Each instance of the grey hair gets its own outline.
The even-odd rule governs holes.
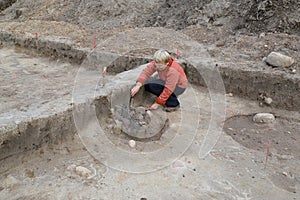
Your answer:
[[[154,54],[154,61],[157,63],[164,63],[164,64],[169,62],[170,58],[170,54],[165,50],[161,49],[162,50],[157,50]]]

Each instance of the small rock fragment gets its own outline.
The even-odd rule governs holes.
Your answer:
[[[277,155],[278,158],[284,160],[289,160],[294,159],[294,156],[288,155]]]
[[[260,34],[259,37],[260,38],[264,38],[266,35],[264,32]]]
[[[92,175],[92,172],[88,169],[84,167],[80,166],[77,166],[75,169],[76,174],[78,174],[80,176],[84,177],[88,177]]]
[[[258,113],[253,117],[253,121],[257,123],[271,123],[276,120],[275,119],[275,118],[273,114],[269,113]]]
[[[32,178],[34,177],[34,171],[32,170],[26,169],[25,174],[27,177]]]
[[[271,52],[267,57],[265,60],[265,62],[272,66],[277,67],[289,67],[294,64],[295,60],[292,58],[288,56],[281,54],[277,52]]]
[[[232,97],[233,97],[233,93],[228,93],[227,96]]]
[[[122,131],[121,129],[118,125],[114,125],[116,126],[113,126],[113,133],[119,135],[123,132]]]
[[[219,40],[221,41],[217,41],[216,43],[216,47],[221,47],[225,46],[225,41]]]
[[[128,143],[131,148],[135,148],[136,146],[136,142],[133,140],[129,140],[129,142]]]
[[[268,105],[270,105],[272,102],[273,101],[272,98],[268,97],[267,96],[264,100],[264,102]]]
[[[289,174],[286,172],[282,172],[283,175],[286,176]]]
[[[297,73],[296,72],[296,69],[292,69],[291,72],[293,74]]]
[[[76,165],[74,164],[70,165],[67,167],[68,172],[69,171],[73,171],[74,172],[76,168]]]

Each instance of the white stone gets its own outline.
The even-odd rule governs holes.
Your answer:
[[[76,174],[78,174],[80,176],[84,177],[88,177],[92,175],[92,172],[88,169],[84,167],[80,166],[77,166],[75,169]]]
[[[288,56],[281,54],[277,52],[271,52],[267,57],[265,61],[267,63],[270,65],[274,66],[275,67],[288,67],[292,65],[293,63],[294,65],[295,60],[292,58]]]
[[[131,148],[135,148],[136,146],[136,142],[133,140],[129,140],[129,142],[128,143]]]
[[[286,176],[289,174],[286,172],[282,172],[283,175]]]
[[[275,118],[273,114],[269,113],[258,113],[253,117],[253,121],[257,123],[271,123],[276,120],[275,119]]]
[[[264,102],[269,105],[271,104],[273,100],[271,99],[273,98],[268,97],[264,99]]]
[[[73,171],[74,172],[76,168],[76,165],[74,164],[70,165],[67,167],[68,172],[69,171]]]
[[[259,38],[261,38],[265,37],[266,34],[265,33],[261,33],[259,36]]]

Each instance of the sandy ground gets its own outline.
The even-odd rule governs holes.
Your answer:
[[[299,131],[299,112],[285,111],[266,106],[260,107],[256,101],[251,101],[224,94],[211,95],[207,89],[191,85],[188,91],[181,97],[182,107],[179,112],[168,114],[171,124],[169,131],[164,134],[159,141],[137,142],[136,148],[129,148],[128,143],[128,136],[106,129],[105,136],[97,133],[89,146],[82,134],[76,134],[75,138],[58,144],[44,144],[33,151],[25,152],[0,160],[0,199],[188,199],[299,199],[300,188]],[[79,48],[93,49],[93,42],[95,38],[99,49],[120,54],[151,56],[154,49],[165,48],[174,53],[178,51],[182,57],[198,52],[203,60],[229,65],[233,68],[248,67],[274,73],[279,71],[298,76],[300,72],[299,4],[295,0],[285,1],[281,7],[280,2],[262,1],[203,1],[199,2],[159,1],[131,1],[129,5],[124,0],[108,1],[70,1],[60,2],[45,0],[41,1],[20,1],[0,14],[0,30],[17,36],[35,38],[37,32],[40,39],[64,39]],[[0,123],[17,122],[35,117],[47,116],[69,106],[72,101],[72,91],[75,85],[74,80],[80,66],[52,58],[36,57],[39,52],[28,54],[21,49],[2,47],[2,40],[0,46],[0,95]],[[272,68],[261,60],[273,50],[293,57],[296,62],[290,68]],[[257,125],[251,121],[253,114],[258,112],[269,112],[275,114],[276,120],[272,125]],[[134,79],[139,73],[135,70],[125,74],[109,77],[106,85],[111,86],[127,78]],[[107,140],[118,153],[97,154],[106,144],[102,142]],[[199,49],[191,49],[184,41],[192,39],[200,44]],[[99,74],[91,72],[84,80],[93,79]],[[170,144],[170,154],[159,151],[166,148]],[[98,129],[92,125],[87,134]],[[150,159],[139,159],[140,157],[153,155]],[[269,143],[270,149],[267,162],[266,155]],[[20,11],[22,15],[18,16],[16,10]],[[195,96],[199,103],[195,104]],[[86,92],[83,87],[82,95]]]
[[[297,144],[299,140],[299,113],[280,110],[269,107],[260,107],[256,101],[249,101],[229,95],[210,92],[205,88],[190,85],[189,89],[180,98],[182,106],[178,112],[167,114],[170,121],[170,127],[158,141],[136,142],[136,147],[131,149],[128,145],[129,138],[122,134],[105,129],[106,139],[97,131],[97,127],[92,124],[83,132],[79,130],[74,139],[59,144],[45,144],[34,151],[26,152],[12,156],[1,161],[0,172],[1,176],[0,195],[1,199],[153,199],[297,199],[299,188],[299,153]],[[60,88],[62,80],[67,84],[74,83],[76,67],[72,68],[68,63],[53,63],[50,59],[31,58],[26,62],[28,55],[16,53],[11,49],[5,49],[7,61],[17,74],[24,78],[29,76],[42,77],[44,70],[52,70],[54,82],[45,80],[44,88],[57,89],[63,93],[71,89],[67,87]],[[119,83],[129,83],[141,70],[143,66],[136,69],[119,74],[106,80],[105,84],[108,88]],[[276,117],[275,123],[259,127],[246,117],[258,112],[272,112]],[[60,101],[48,102],[54,108],[70,101],[71,96],[61,96]],[[82,80],[87,83],[97,79],[97,74],[92,71],[87,71]],[[43,95],[43,90],[35,90],[37,104],[49,98]],[[69,77],[58,81],[61,76],[61,68],[69,72]],[[7,105],[23,107],[23,102],[12,101]],[[266,154],[269,140],[271,140],[270,152],[266,163]],[[105,88],[97,88],[99,94],[104,93]],[[36,110],[36,107],[29,107],[27,111]],[[103,113],[100,121],[108,117]],[[280,130],[286,131],[283,135],[279,135]],[[224,131],[222,128],[225,119],[229,119],[225,122]],[[28,65],[24,73],[23,65]],[[82,88],[79,92],[88,91]],[[5,117],[5,109],[1,113]],[[83,168],[87,174],[79,170]],[[84,137],[91,134],[92,138]],[[55,79],[55,73],[60,75]],[[164,150],[171,150],[171,154]],[[107,143],[111,144],[107,149]],[[108,149],[110,153],[104,152]]]
[[[191,144],[188,149],[183,155],[169,163],[166,158],[166,166],[160,169],[153,168],[154,172],[134,174],[118,170],[102,164],[90,154],[77,136],[74,140],[56,145],[44,145],[38,150],[21,154],[2,160],[1,169],[1,188],[0,195],[1,199],[131,199],[268,199],[297,199],[299,190],[299,156],[292,157],[278,150],[277,146],[272,144],[270,150],[270,155],[267,164],[266,159],[267,143],[263,140],[263,148],[257,150],[247,144],[243,145],[237,142],[222,130],[218,136],[217,143],[207,156],[199,158],[199,153],[201,145],[209,135],[206,135],[209,129],[208,125],[211,117],[211,104],[209,96],[205,88],[194,87],[198,97],[201,101],[198,107],[199,115],[197,119],[200,123]],[[257,112],[269,112],[270,108],[261,108],[256,103],[233,97],[226,97],[226,116],[243,115],[251,115]],[[300,115],[296,113],[272,109],[277,116],[285,117],[294,116],[296,120]],[[183,106],[182,111],[188,104],[193,94],[190,89],[181,99]],[[92,173],[87,177],[75,172],[74,167],[83,166]],[[124,151],[133,151],[127,146],[128,139],[119,139],[119,145],[115,148],[120,148]],[[171,141],[181,131],[175,130],[172,137],[163,137],[159,143]],[[141,152],[142,147],[152,143],[137,142],[136,152]],[[139,165],[140,159],[127,165],[133,170]],[[174,119],[179,119],[183,112],[172,113]],[[191,130],[183,134],[193,135],[195,131]],[[157,151],[165,146],[156,145]],[[128,163],[120,158],[119,163]],[[190,118],[195,114],[189,112]],[[293,141],[296,147],[297,141]]]

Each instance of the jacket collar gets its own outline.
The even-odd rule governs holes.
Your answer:
[[[170,67],[172,64],[174,60],[171,56],[169,62],[167,66]]]

